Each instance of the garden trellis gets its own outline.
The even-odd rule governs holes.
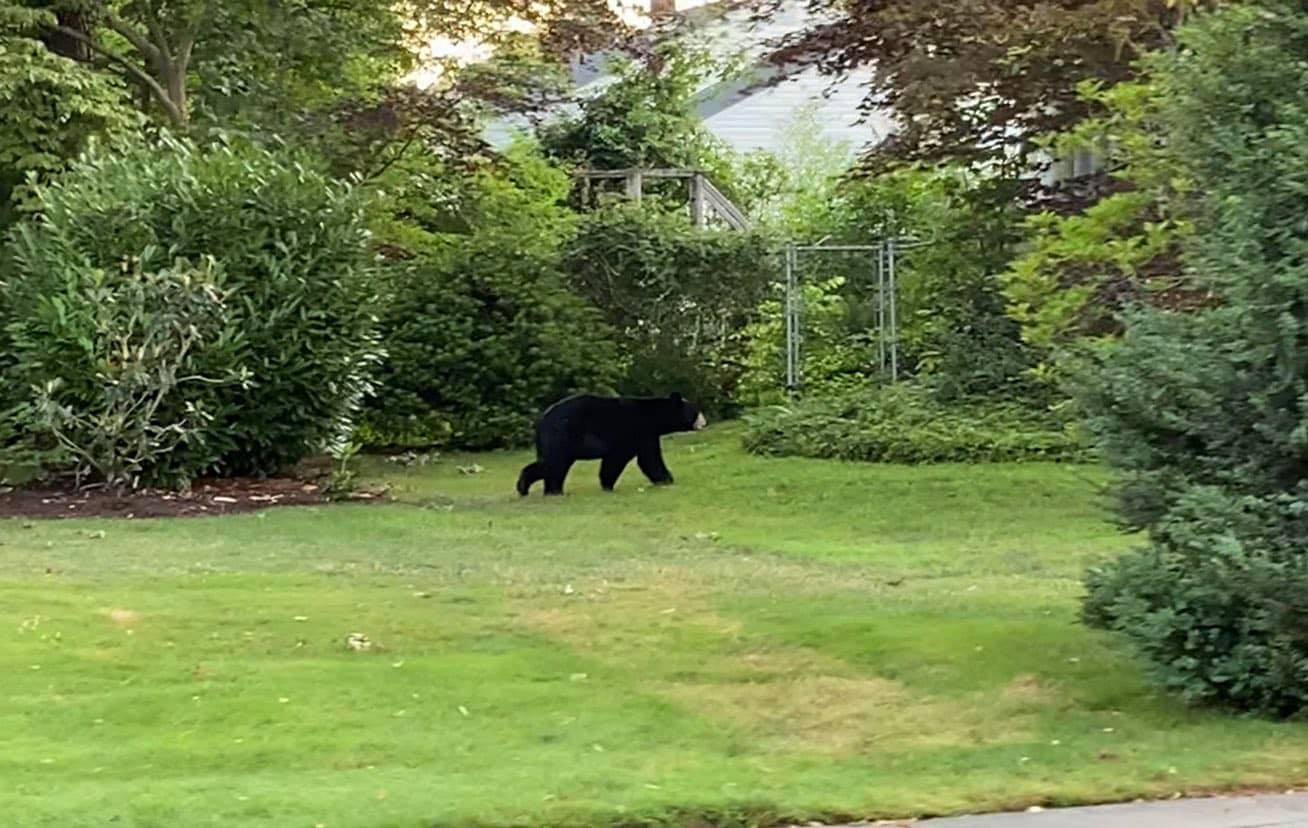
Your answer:
[[[802,357],[804,334],[803,292],[805,264],[814,258],[829,259],[832,254],[866,255],[869,260],[863,272],[871,271],[874,299],[879,369],[882,376],[892,382],[898,380],[900,371],[899,334],[898,270],[902,254],[929,243],[912,235],[885,238],[862,244],[834,244],[824,239],[812,244],[789,243],[784,251],[785,295],[785,383],[788,394],[799,393],[803,382]]]

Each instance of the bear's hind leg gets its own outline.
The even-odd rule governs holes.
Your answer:
[[[611,454],[602,458],[599,474],[601,486],[604,491],[612,491],[627,465],[633,458],[633,454],[625,452]]]
[[[532,485],[541,480],[545,477],[544,468],[543,464],[536,460],[524,467],[520,473],[516,486],[516,490],[520,496],[527,496]]]
[[[564,482],[574,461],[570,459],[564,461],[553,460],[544,464],[545,495],[562,495]]]

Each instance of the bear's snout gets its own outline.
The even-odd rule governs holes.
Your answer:
[[[693,425],[694,430],[700,430],[706,427],[707,423],[705,416],[701,413],[699,413],[696,418]]]

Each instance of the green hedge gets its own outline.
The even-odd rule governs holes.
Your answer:
[[[752,453],[770,456],[793,456],[875,462],[915,464],[951,462],[1003,462],[1029,460],[1055,460],[1078,461],[1088,459],[1088,453],[1075,427],[1063,425],[1044,413],[1032,412],[1015,403],[976,400],[942,406],[924,390],[908,385],[866,390],[766,409],[748,416],[744,445]]]
[[[570,393],[610,391],[624,370],[613,337],[600,312],[571,290],[562,263],[566,243],[574,233],[578,217],[563,204],[573,183],[566,172],[548,164],[529,142],[510,146],[503,163],[466,177],[436,176],[417,182],[411,190],[394,193],[378,227],[381,242],[404,258],[386,267],[386,305],[380,321],[387,356],[378,375],[378,392],[369,404],[359,438],[376,447],[437,446],[479,450],[530,443],[533,423],[542,409]]]

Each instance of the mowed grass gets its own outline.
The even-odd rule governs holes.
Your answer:
[[[1308,728],[1195,712],[1150,691],[1118,642],[1077,625],[1078,577],[1087,563],[1130,547],[1102,514],[1096,469],[1046,465],[910,468],[748,458],[727,428],[664,443],[677,486],[650,490],[633,467],[612,496],[599,491],[594,463],[577,466],[566,499],[518,498],[511,492],[522,454],[482,455],[406,471],[371,460],[365,473],[391,480],[403,504],[290,508],[237,517],[164,521],[0,522],[0,825],[226,826],[687,825],[696,814],[721,825],[842,816],[905,816],[1107,800],[1245,785],[1293,786],[1308,781]],[[355,652],[345,642],[352,632],[367,635],[373,648]]]

